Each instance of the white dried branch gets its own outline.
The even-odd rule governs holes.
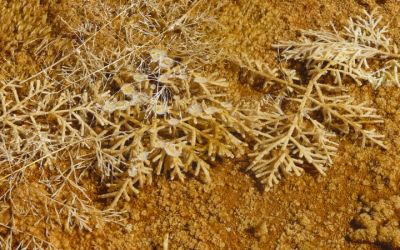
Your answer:
[[[350,18],[348,24],[343,31],[338,31],[333,27],[334,32],[326,31],[322,31],[302,30],[302,36],[299,42],[283,42],[274,46],[286,60],[295,60],[306,61],[309,68],[321,68],[323,63],[330,62],[331,66],[327,71],[335,77],[335,83],[342,84],[342,77],[347,76],[359,84],[368,83],[376,88],[384,84],[393,84],[398,85],[398,74],[397,67],[391,62],[400,60],[400,55],[396,46],[386,35],[387,31],[387,26],[381,26],[380,23],[382,16],[377,16],[373,11],[370,15],[366,11],[364,17],[358,17],[354,20]],[[375,61],[380,67],[370,66]]]

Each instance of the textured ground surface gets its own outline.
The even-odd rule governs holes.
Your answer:
[[[399,247],[399,217],[392,214],[399,212],[398,199],[400,175],[400,90],[395,88],[384,88],[374,91],[368,87],[349,87],[359,100],[367,101],[378,108],[385,119],[385,124],[379,128],[387,137],[388,151],[375,148],[360,148],[350,137],[342,140],[338,156],[327,177],[307,173],[302,178],[288,177],[272,191],[267,193],[261,192],[254,179],[242,170],[249,162],[222,162],[215,166],[212,172],[213,183],[206,185],[195,179],[189,179],[186,183],[172,182],[160,177],[155,180],[155,185],[143,188],[138,197],[120,208],[130,211],[124,227],[112,225],[97,229],[93,233],[50,231],[48,240],[61,249],[151,249],[162,245],[164,235],[168,234],[171,249],[342,249],[379,249],[385,247]],[[271,44],[280,40],[295,39],[299,29],[329,29],[330,22],[338,26],[345,24],[347,18],[361,13],[363,9],[370,10],[377,8],[392,28],[390,32],[395,41],[400,45],[400,2],[396,0],[353,0],[349,1],[283,0],[258,1],[230,0],[219,10],[217,18],[222,26],[218,33],[209,36],[225,36],[224,49],[235,54],[246,54],[256,59],[272,63],[275,59]],[[46,54],[35,55],[31,49],[35,42],[34,37],[24,37],[22,30],[19,45],[7,45],[5,38],[13,35],[3,32],[0,49],[2,58],[9,58],[1,64],[2,74],[12,65],[18,65],[19,72],[35,71],[38,67],[32,67],[32,63],[50,63],[57,53],[57,47]],[[57,3],[50,6],[51,13],[43,26],[47,29],[39,32],[38,37],[52,33],[56,35],[63,23],[56,20],[57,15],[66,15]],[[236,71],[226,66],[219,66],[233,80],[242,81]],[[34,227],[28,217],[25,229],[32,232],[45,229]],[[30,39],[34,41],[25,45],[23,41]],[[24,199],[23,193],[15,196]]]

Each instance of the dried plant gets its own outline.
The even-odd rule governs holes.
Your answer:
[[[77,30],[79,52],[69,66],[65,63],[60,73],[69,85],[95,99],[97,110],[90,113],[93,118],[89,127],[98,127],[100,134],[92,133],[87,140],[95,142],[86,158],[92,159],[92,165],[96,166],[103,178],[114,179],[108,186],[110,192],[99,197],[104,198],[114,198],[110,206],[114,207],[122,197],[128,200],[131,193],[137,193],[139,187],[152,182],[152,174],[168,173],[172,179],[177,178],[183,181],[186,174],[191,173],[196,176],[202,173],[206,182],[210,180],[209,171],[210,161],[214,161],[217,157],[234,157],[243,154],[246,147],[245,137],[254,137],[257,133],[253,128],[262,126],[256,119],[261,119],[262,115],[249,117],[250,111],[242,110],[231,103],[226,90],[229,86],[228,82],[213,75],[204,76],[196,71],[203,65],[211,63],[209,50],[210,46],[202,41],[201,23],[208,22],[204,14],[192,16],[194,9],[199,6],[200,1],[189,6],[187,2],[177,3],[166,3],[173,11],[153,6],[154,2],[133,2],[140,5],[140,13],[130,11],[118,16],[116,25],[100,30],[95,27],[104,27],[103,23],[80,26]],[[98,43],[91,43],[81,46],[86,37],[93,37],[95,33],[98,40],[107,41],[108,47],[100,47]],[[160,25],[160,21],[152,16],[165,16],[164,25]],[[141,22],[147,25],[138,27],[138,22],[126,21],[144,18]],[[157,36],[151,36],[149,41],[150,27]],[[107,16],[107,12],[96,16]],[[100,121],[97,117],[103,117],[105,121]],[[87,127],[81,127],[80,131],[85,131]],[[159,31],[154,32],[154,25]],[[197,51],[192,51],[194,44]],[[168,17],[173,14],[175,18]]]
[[[114,135],[108,144],[110,148],[105,150],[108,154],[116,156],[122,164],[117,183],[110,184],[110,193],[100,196],[104,198],[113,197],[112,207],[122,197],[129,199],[128,192],[137,193],[135,186],[141,186],[146,183],[151,183],[153,173],[160,174],[163,170],[169,173],[171,179],[177,178],[183,182],[186,173],[192,173],[196,176],[202,172],[206,182],[210,180],[209,169],[209,162],[214,160],[218,157],[226,157],[233,158],[243,155],[247,146],[245,138],[255,138],[258,134],[257,129],[261,127],[262,113],[257,115],[235,106],[229,99],[226,88],[230,86],[225,80],[212,77],[205,77],[187,69],[185,64],[168,57],[165,51],[157,50],[151,50],[149,64],[143,66],[142,71],[135,74],[133,83],[127,83],[121,86],[120,92],[104,104],[103,108],[118,129],[114,131]]]
[[[19,198],[15,193],[37,198],[41,203],[35,203],[33,198],[21,203],[23,213],[13,212],[12,217],[31,215],[41,218],[41,209],[48,215],[46,222],[70,230],[75,228],[90,231],[95,220],[99,217],[101,222],[118,221],[119,214],[114,211],[99,211],[93,204],[86,186],[99,176],[102,184],[107,183],[108,192],[98,198],[112,198],[111,207],[115,207],[121,198],[128,200],[132,193],[137,193],[140,187],[147,183],[151,183],[153,175],[163,173],[183,181],[187,174],[204,176],[205,182],[210,180],[209,167],[217,157],[236,157],[244,154],[249,140],[257,138],[264,115],[261,110],[242,109],[230,100],[228,93],[229,83],[213,74],[205,75],[200,68],[209,55],[209,46],[201,41],[201,28],[194,28],[203,19],[203,15],[191,15],[198,2],[191,5],[187,1],[166,3],[165,9],[150,5],[156,3],[135,1],[117,11],[104,5],[87,8],[91,15],[98,17],[75,28],[69,27],[77,38],[73,51],[43,70],[27,79],[1,79],[0,84],[0,128],[0,161],[2,165],[0,181],[2,200],[10,202]],[[150,19],[157,15],[168,18],[153,37],[150,32],[158,19]],[[26,188],[27,184],[34,182],[31,176],[37,176],[41,187]],[[40,195],[32,192],[38,188]],[[196,51],[191,51],[196,43]],[[169,8],[178,8],[171,12]],[[142,11],[150,11],[146,15]],[[161,10],[165,12],[153,13]],[[139,18],[146,18],[138,22]]]
[[[254,172],[268,190],[278,183],[283,174],[291,174],[300,175],[305,168],[312,168],[324,175],[328,166],[332,164],[338,145],[335,138],[339,135],[349,135],[354,139],[360,138],[363,147],[367,144],[376,144],[382,148],[386,148],[383,141],[383,136],[377,132],[372,125],[382,123],[383,119],[379,116],[374,108],[368,107],[366,103],[358,103],[348,94],[343,81],[350,79],[359,84],[370,84],[376,87],[393,83],[398,85],[399,76],[397,71],[399,55],[396,46],[390,43],[390,39],[385,36],[386,28],[379,28],[380,17],[376,19],[373,14],[366,14],[366,18],[358,18],[356,22],[351,19],[344,32],[304,31],[300,42],[285,42],[275,46],[284,59],[298,61],[305,64],[307,75],[302,77],[297,71],[284,68],[278,69],[273,69],[262,63],[243,56],[239,59],[233,58],[234,62],[243,68],[265,78],[264,91],[270,103],[270,112],[263,131],[269,136],[255,145],[255,152],[251,154],[254,159],[248,169]],[[369,64],[382,66],[378,70],[374,70]]]
[[[94,224],[118,220],[119,213],[112,210],[101,211],[94,204],[89,193],[98,193],[103,186],[108,190],[98,198],[109,200],[109,208],[115,208],[122,199],[127,200],[144,185],[152,182],[154,175],[163,174],[183,182],[188,175],[201,176],[204,181],[210,181],[210,166],[218,158],[237,158],[251,151],[252,164],[248,167],[269,189],[285,174],[300,174],[304,168],[311,167],[323,174],[333,161],[338,145],[335,138],[340,134],[362,139],[362,146],[373,143],[385,148],[382,137],[372,125],[383,122],[374,109],[356,101],[347,94],[343,82],[349,77],[358,83],[369,83],[376,87],[391,82],[398,84],[398,59],[397,48],[391,44],[372,15],[367,15],[367,19],[352,20],[344,32],[306,32],[301,43],[288,42],[277,46],[284,59],[306,62],[307,76],[300,77],[296,70],[284,68],[274,69],[243,55],[232,59],[243,68],[265,78],[265,100],[235,101],[230,94],[231,83],[216,73],[211,73],[205,68],[219,60],[218,53],[204,35],[209,23],[213,21],[207,14],[212,9],[202,1],[155,1],[131,1],[126,5],[114,7],[106,4],[89,3],[83,8],[76,8],[75,20],[62,20],[73,39],[71,50],[37,73],[22,79],[8,76],[0,78],[0,199],[11,204],[10,218],[29,214],[37,217],[41,212],[56,211],[45,218],[47,222],[61,227],[66,230],[77,229],[90,231]],[[0,243],[17,246],[11,233],[0,239]],[[16,194],[27,196],[19,209],[13,204]],[[14,232],[18,226],[9,222],[0,224]],[[88,191],[92,183],[96,183],[96,189]],[[41,50],[47,46],[45,42],[36,49]],[[19,240],[22,244],[26,238],[21,236]],[[369,68],[373,61],[379,61]],[[41,238],[33,235],[33,240]]]
[[[152,174],[171,171],[171,176],[183,180],[185,174],[191,172],[195,174],[204,173],[205,179],[209,179],[209,158],[242,153],[245,145],[236,134],[247,127],[236,119],[234,107],[224,102],[226,94],[216,92],[227,87],[227,83],[212,76],[204,78],[194,72],[202,65],[201,60],[210,60],[209,45],[201,40],[203,36],[202,23],[208,22],[206,11],[197,11],[202,1],[131,1],[128,5],[113,7],[103,4],[86,6],[84,23],[75,27],[64,21],[71,30],[75,39],[72,50],[39,72],[21,80],[8,74],[0,80],[0,165],[0,187],[2,200],[11,203],[19,200],[23,214],[12,208],[11,217],[31,216],[38,217],[38,223],[42,223],[43,213],[49,214],[45,223],[57,224],[67,230],[76,228],[90,231],[95,223],[118,222],[120,214],[112,210],[101,211],[93,205],[87,187],[99,177],[102,184],[109,182],[110,193],[103,197],[113,197],[115,206],[122,194],[126,194],[129,189],[135,190],[152,179]],[[22,232],[16,237],[11,235],[17,226],[13,225],[5,241],[12,240],[9,247],[26,246],[27,233]],[[26,193],[41,203],[14,196]],[[32,183],[40,183],[40,187],[26,188]],[[41,190],[40,197],[32,194],[36,189]],[[188,112],[190,106],[194,117]]]
[[[382,17],[376,15],[374,10],[370,15],[367,11],[364,17],[357,17],[354,21],[351,17],[343,31],[337,31],[332,24],[333,32],[325,31],[301,31],[302,35],[299,42],[284,42],[275,46],[279,51],[283,58],[287,60],[293,59],[307,62],[308,69],[317,68],[322,68],[324,64],[329,63],[329,67],[326,68],[327,72],[334,77],[336,83],[341,85],[344,77],[350,78],[354,81],[361,85],[366,82],[376,88],[382,85],[393,84],[400,87],[399,75],[400,55],[397,47],[386,34],[389,27],[380,25]]]

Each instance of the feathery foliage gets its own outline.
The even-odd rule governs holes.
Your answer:
[[[250,155],[255,158],[248,168],[265,184],[267,190],[273,187],[281,178],[283,174],[291,174],[300,175],[304,169],[312,168],[324,175],[328,166],[332,164],[338,146],[336,136],[347,135],[360,140],[363,147],[368,144],[375,144],[382,148],[386,148],[383,141],[384,137],[376,131],[372,124],[382,124],[383,120],[374,108],[368,107],[366,103],[359,103],[348,94],[344,82],[353,81],[359,84],[370,84],[375,88],[382,85],[393,84],[398,85],[398,71],[399,55],[396,46],[390,43],[390,39],[385,36],[386,27],[379,27],[380,17],[376,18],[373,14],[367,14],[364,18],[358,17],[356,21],[350,18],[348,26],[342,32],[310,31],[303,31],[299,42],[284,42],[275,46],[283,59],[304,64],[306,73],[303,77],[297,70],[284,69],[272,69],[260,62],[244,57],[240,60],[234,61],[243,68],[265,78],[264,91],[269,98],[271,108],[263,132],[270,135],[255,145],[255,152]]]
[[[380,25],[382,18],[381,16],[376,16],[375,11],[371,13],[365,12],[365,16],[354,19],[350,18],[346,27],[341,31],[337,31],[332,24],[333,32],[325,31],[301,31],[302,35],[299,42],[284,42],[274,47],[277,48],[284,59],[288,60],[292,59],[306,62],[309,69],[317,68],[321,68],[327,63],[331,64],[325,70],[334,77],[336,83],[341,85],[344,77],[348,77],[360,85],[366,82],[376,88],[383,84],[387,85],[389,84],[400,86],[398,71],[400,63],[400,59],[399,52],[397,47],[386,34],[389,27]]]

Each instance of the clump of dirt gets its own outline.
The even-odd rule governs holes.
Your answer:
[[[381,199],[375,202],[365,202],[360,212],[355,218],[353,223],[354,223],[355,230],[350,235],[350,239],[359,242],[365,242],[383,245],[392,248],[400,248],[400,195],[395,195],[385,199]]]

